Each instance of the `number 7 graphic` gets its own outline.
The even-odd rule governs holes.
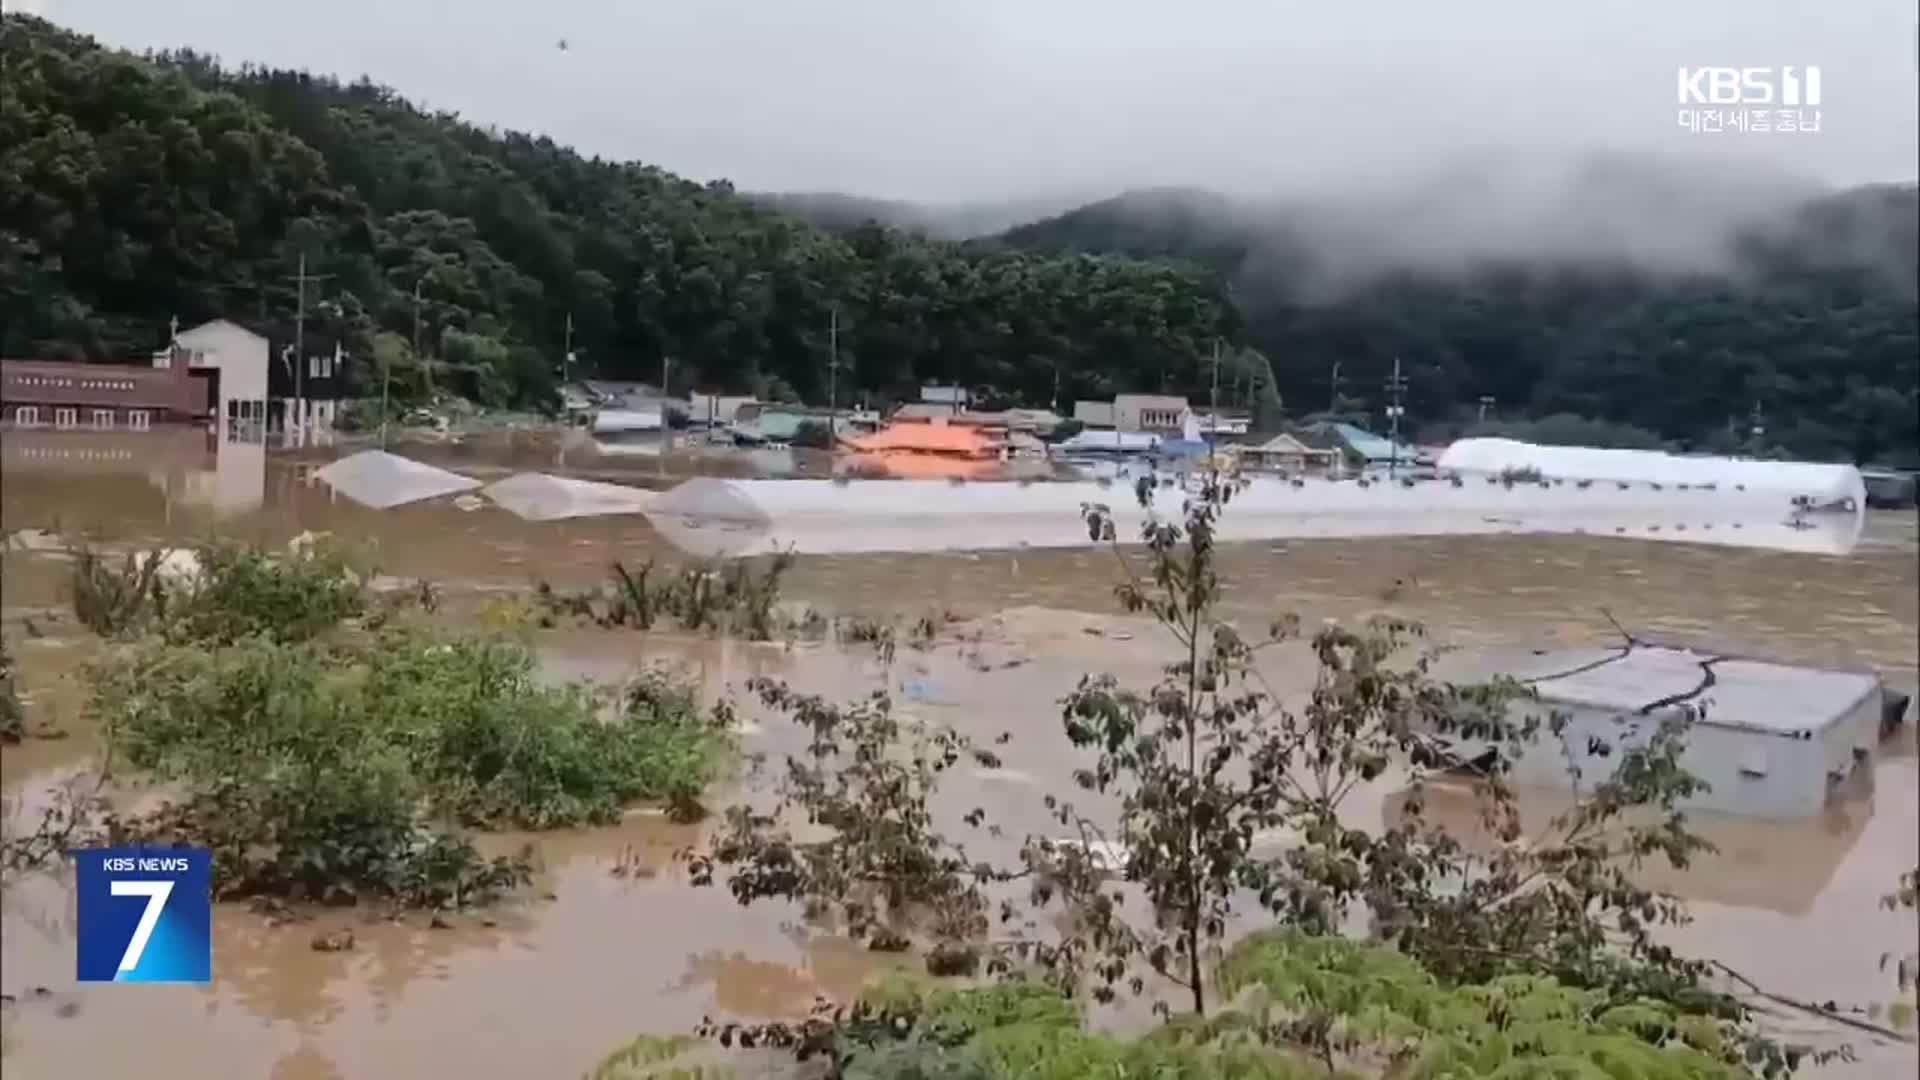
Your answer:
[[[137,967],[174,885],[173,881],[160,881],[142,880],[138,881],[117,880],[110,882],[110,894],[114,896],[147,896],[147,903],[119,963],[118,971],[122,973],[130,972]]]

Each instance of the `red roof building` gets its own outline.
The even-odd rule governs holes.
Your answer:
[[[39,427],[143,430],[155,423],[189,423],[203,421],[214,415],[212,383],[205,373],[197,373],[183,363],[157,368],[151,365],[109,364],[32,360],[0,360],[0,423],[23,428]]]

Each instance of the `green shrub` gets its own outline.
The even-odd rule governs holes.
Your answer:
[[[258,633],[280,642],[305,641],[365,612],[365,593],[343,558],[328,550],[271,559],[260,551],[227,544],[208,544],[196,549],[199,570],[178,587],[180,594],[169,603],[165,631],[175,641],[226,644]]]
[[[90,670],[93,710],[118,760],[182,784],[188,797],[142,827],[213,847],[218,888],[227,894],[268,893],[308,896],[363,889],[411,903],[456,901],[505,889],[523,876],[517,863],[481,863],[466,844],[429,823],[542,828],[617,819],[623,805],[646,798],[690,805],[724,759],[726,712],[704,717],[691,696],[654,675],[635,685],[609,719],[600,717],[602,698],[581,687],[542,687],[524,647],[491,641],[439,641],[423,634],[392,629],[364,640],[279,643],[253,636],[217,650],[152,640]]]
[[[222,645],[259,633],[281,642],[303,641],[364,613],[365,593],[342,557],[324,550],[278,557],[227,543],[211,543],[190,549],[196,569],[170,577],[162,571],[170,551],[161,550],[125,555],[117,567],[104,556],[85,548],[75,553],[71,590],[75,614],[82,624],[102,636],[117,637],[152,629],[174,641]]]
[[[15,687],[11,657],[5,646],[4,640],[0,640],[0,743],[18,743],[24,736],[24,711]]]

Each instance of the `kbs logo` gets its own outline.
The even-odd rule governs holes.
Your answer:
[[[1820,68],[1816,66],[1799,67],[1785,66],[1780,68],[1762,67],[1737,68],[1727,67],[1678,68],[1678,103],[1682,105],[1745,105],[1818,106],[1821,102]]]
[[[1702,67],[1677,69],[1678,125],[1692,133],[1745,133],[1818,134],[1822,126],[1822,93],[1821,70],[1818,66],[1786,67]]]
[[[208,982],[210,977],[210,853],[204,848],[128,848],[85,849],[75,852],[77,885],[77,979],[81,981],[156,982]]]

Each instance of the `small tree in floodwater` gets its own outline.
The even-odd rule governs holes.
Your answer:
[[[1118,799],[1118,815],[1096,823],[1056,793],[1045,802],[1076,840],[1027,838],[1016,865],[992,866],[939,829],[928,806],[946,769],[969,757],[999,763],[955,732],[916,732],[893,717],[885,694],[844,709],[763,683],[762,698],[813,733],[806,752],[788,757],[777,809],[734,809],[710,850],[691,854],[696,885],[724,878],[740,903],[785,897],[869,940],[899,948],[914,931],[934,939],[930,971],[972,971],[953,955],[986,946],[995,970],[1112,1000],[1122,988],[1201,1016],[1216,1008],[1214,972],[1233,916],[1261,913],[1310,935],[1336,935],[1356,905],[1371,915],[1372,935],[1396,946],[1448,986],[1469,986],[1513,976],[1550,976],[1613,1001],[1656,1000],[1724,1027],[1726,1052],[1771,1073],[1792,1067],[1800,1053],[1753,1037],[1740,1003],[1703,985],[1704,968],[1654,943],[1651,927],[1686,915],[1677,900],[1636,884],[1628,872],[1650,856],[1683,866],[1706,845],[1687,830],[1678,802],[1702,788],[1678,763],[1686,720],[1659,722],[1645,742],[1609,749],[1618,766],[1526,844],[1506,771],[1526,742],[1565,738],[1564,717],[1514,719],[1529,691],[1510,680],[1460,687],[1435,679],[1420,626],[1391,618],[1304,633],[1287,617],[1253,640],[1219,620],[1215,527],[1237,487],[1207,475],[1175,523],[1149,515],[1142,532],[1148,567],[1139,575],[1122,556],[1121,606],[1156,619],[1179,648],[1156,686],[1132,691],[1108,675],[1087,677],[1061,703],[1066,736],[1092,758],[1074,777],[1081,790]],[[1473,787],[1497,851],[1477,855],[1424,817],[1424,776],[1451,763],[1448,738],[1484,740],[1495,748]],[[1392,770],[1409,778],[1403,820],[1375,832],[1347,826],[1340,815],[1347,798]],[[1281,703],[1255,665],[1259,651],[1292,643],[1310,649],[1318,674],[1304,701]],[[841,1027],[816,1019],[803,1036],[781,1024],[755,1030],[754,1040],[821,1049]],[[1083,508],[1091,537],[1119,547],[1110,507]],[[1064,915],[1058,933],[1029,934],[1046,908]],[[799,817],[822,832],[798,838],[786,826]],[[1011,938],[987,938],[994,907]],[[982,809],[964,816],[971,828],[990,828]],[[1282,854],[1262,855],[1261,840],[1279,840]],[[1135,488],[1150,511],[1152,490]]]

